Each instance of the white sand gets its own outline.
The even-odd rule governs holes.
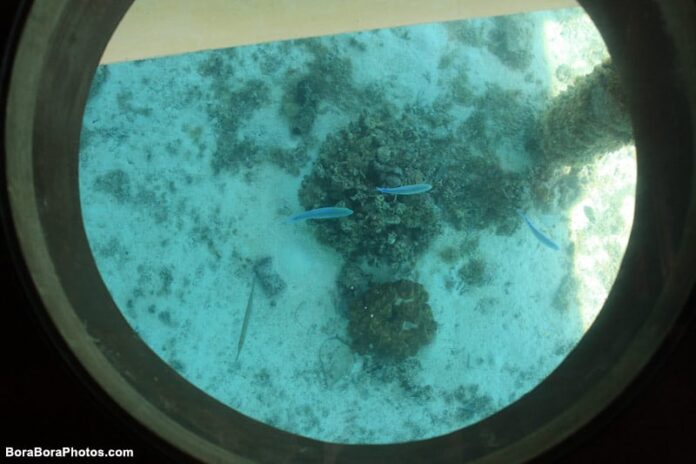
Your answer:
[[[560,363],[594,319],[615,276],[631,225],[635,162],[630,150],[608,156],[587,172],[597,182],[571,211],[526,211],[537,226],[561,245],[561,252],[544,247],[524,225],[508,238],[484,231],[466,236],[447,226],[418,263],[415,279],[426,287],[438,328],[435,340],[404,366],[408,385],[383,380],[366,369],[365,359],[338,351],[333,363],[348,362],[348,369],[334,385],[325,385],[319,357],[323,343],[335,336],[345,337],[346,321],[336,307],[335,279],[343,260],[336,251],[316,242],[309,224],[282,224],[283,218],[302,209],[296,196],[301,180],[266,162],[235,173],[211,174],[210,160],[216,141],[205,107],[211,96],[196,68],[211,52],[109,66],[110,75],[101,92],[88,105],[85,120],[86,141],[81,152],[80,176],[86,229],[105,282],[129,323],[154,351],[192,383],[224,403],[252,417],[305,436],[339,442],[380,443],[421,439],[450,432],[505,407],[538,384]],[[472,86],[482,92],[487,82],[521,90],[533,100],[557,94],[563,86],[552,71],[566,62],[573,76],[586,73],[607,54],[588,20],[563,12],[564,24],[545,13],[527,17],[539,35],[530,78],[506,68],[487,50],[450,43],[444,25],[409,27],[407,39],[392,31],[367,32],[355,37],[367,49],[360,54],[349,46],[347,37],[321,39],[341,55],[353,57],[353,79],[361,85],[379,83],[397,104],[435,101],[460,63],[468,67]],[[291,54],[269,45],[261,53],[279,59],[280,69],[270,77],[253,60],[254,46],[237,51],[243,66],[229,82],[238,86],[241,78],[265,78],[271,87],[271,103],[253,112],[240,132],[258,143],[290,148],[297,145],[279,111],[284,69],[301,68],[307,60],[297,50]],[[251,261],[271,255],[275,269],[288,286],[274,301],[257,287],[246,340],[238,362],[234,361],[251,282]],[[478,236],[478,256],[486,261],[486,285],[471,288],[459,285],[456,273],[462,263],[444,264],[439,251]],[[350,120],[352,114],[328,107],[313,126],[311,153],[316,155],[319,142]],[[569,301],[563,311],[553,305],[559,286],[568,274],[578,279],[580,301]],[[456,54],[454,66],[443,70],[437,66],[444,53]],[[102,186],[108,176],[124,193],[120,199]],[[583,212],[585,206],[592,206],[597,218],[591,224]],[[513,160],[508,168],[525,165],[530,160]],[[199,141],[189,134],[200,127]],[[153,108],[149,115],[132,109]],[[201,94],[188,98],[197,87]],[[127,180],[113,173],[120,169]]]

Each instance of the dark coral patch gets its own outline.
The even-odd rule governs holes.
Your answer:
[[[421,284],[407,280],[400,280],[396,282],[376,284],[350,305],[348,331],[351,338],[351,348],[359,354],[369,354],[389,360],[399,361],[414,355],[425,345],[432,341],[437,326],[433,318],[432,310],[428,304],[428,293]]]

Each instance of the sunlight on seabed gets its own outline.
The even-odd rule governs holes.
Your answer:
[[[579,309],[584,332],[591,326],[605,301],[616,277],[629,237],[632,225],[635,199],[636,170],[635,153],[634,147],[626,147],[601,159],[595,167],[595,178],[590,187],[571,210],[571,235],[575,244],[575,263],[574,270],[578,285],[577,292]],[[605,217],[600,227],[589,220],[586,212],[588,207]]]
[[[616,277],[632,226],[635,197],[636,171],[635,147],[627,146],[615,152],[607,154],[587,169],[588,184],[570,211],[570,236],[574,246],[574,275],[577,285],[569,285],[565,290],[576,298],[584,333],[588,330],[601,310]],[[573,82],[574,77],[589,74],[597,63],[610,57],[601,37],[588,16],[579,14],[564,27],[558,21],[546,21],[544,25],[545,54],[550,74],[550,97],[560,94]],[[565,76],[559,70],[565,71]]]

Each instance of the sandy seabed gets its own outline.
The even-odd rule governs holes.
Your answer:
[[[128,323],[164,361],[204,392],[248,416],[304,436],[344,443],[386,443],[414,440],[444,434],[480,420],[522,397],[558,366],[593,321],[613,281],[630,230],[636,164],[631,147],[605,156],[589,174],[595,181],[571,210],[527,210],[530,219],[562,247],[558,252],[543,246],[525,226],[508,237],[490,231],[461,231],[443,223],[442,231],[419,260],[411,277],[425,287],[437,326],[436,338],[413,358],[388,369],[379,369],[365,357],[351,353],[337,339],[345,339],[347,321],[339,306],[335,282],[343,260],[339,252],[316,241],[311,223],[283,224],[284,217],[303,209],[296,194],[322,141],[356,116],[358,109],[327,105],[316,120],[305,147],[311,157],[296,176],[265,159],[241,164],[235,172],[211,169],[219,137],[209,116],[217,95],[200,71],[216,55],[235,69],[228,85],[242,88],[245,82],[266,81],[270,90],[269,99],[244,115],[237,135],[262,147],[292,150],[301,145],[281,113],[283,79],[289,69],[301,69],[309,59],[304,48],[271,44],[239,48],[233,53],[213,51],[106,66],[98,89],[96,80],[85,114],[80,157],[80,185],[85,227],[102,276]],[[534,32],[532,64],[524,71],[510,70],[484,46],[456,44],[451,39],[451,25],[429,25],[314,39],[352,62],[353,79],[363,85],[386,82],[385,93],[398,108],[406,100],[429,104],[445,92],[455,66],[442,67],[443,57],[477,71],[469,74],[471,89],[482,92],[488,83],[518,90],[532,100],[549,99],[606,57],[604,45],[588,19],[577,11],[563,11],[519,16]],[[236,358],[240,333],[251,286],[253,262],[267,255],[287,288],[272,298],[257,287],[242,353]],[[443,260],[443,249],[460,247],[477,240],[476,255],[486,262],[484,284],[475,286],[463,284],[456,271],[469,259]],[[516,158],[510,147],[502,147],[510,170],[526,166],[530,160]],[[493,19],[475,20],[484,37]],[[576,298],[558,299],[573,281]],[[590,221],[584,214],[588,207],[597,214]]]

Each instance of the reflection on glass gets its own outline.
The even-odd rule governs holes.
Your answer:
[[[80,182],[85,227],[101,273],[124,317],[158,355],[193,384],[242,413],[291,432],[318,439],[350,443],[390,443],[435,437],[476,422],[518,399],[544,379],[567,355],[594,320],[615,278],[632,222],[635,169],[630,126],[604,45],[588,18],[579,9],[391,29],[211,51],[99,67],[91,90],[81,139]]]

